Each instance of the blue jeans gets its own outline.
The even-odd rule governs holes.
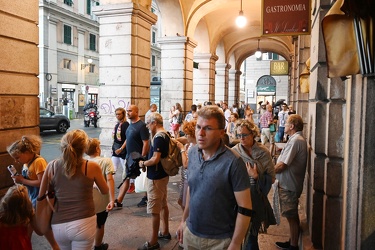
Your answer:
[[[283,142],[284,138],[284,133],[285,127],[283,127],[279,126],[278,132],[280,140],[280,142]]]

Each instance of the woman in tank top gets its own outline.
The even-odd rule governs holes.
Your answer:
[[[88,145],[88,135],[82,130],[73,130],[64,135],[61,141],[61,148],[62,152],[61,157],[50,162],[47,167],[45,176],[50,179],[55,192],[56,201],[55,204],[55,211],[52,216],[51,225],[56,241],[62,250],[74,249],[75,250],[88,250],[92,248],[96,230],[96,220],[92,190],[94,183],[99,189],[102,194],[108,194],[108,187],[98,164],[92,161],[84,160],[83,155]],[[45,194],[47,187],[43,185],[43,180],[40,189],[39,198]]]

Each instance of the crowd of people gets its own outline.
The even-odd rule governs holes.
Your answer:
[[[276,115],[274,106],[268,103],[260,103],[257,113],[261,114],[258,125],[254,121],[254,110],[247,106],[229,108],[226,102],[214,104],[207,102],[202,105],[193,105],[184,118],[182,107],[178,102],[170,110],[169,116],[170,128],[164,128],[165,120],[157,111],[156,105],[152,104],[143,121],[140,117],[138,107],[134,105],[114,110],[117,120],[112,133],[112,158],[101,157],[100,141],[95,138],[89,138],[83,130],[73,130],[64,135],[61,141],[61,157],[48,163],[39,155],[42,140],[37,136],[25,136],[8,147],[8,152],[16,162],[23,164],[22,175],[12,175],[15,184],[2,199],[0,205],[0,246],[6,249],[31,249],[31,232],[41,233],[35,215],[36,203],[43,199],[48,187],[41,184],[43,178],[49,178],[59,207],[52,215],[50,230],[44,234],[53,249],[86,249],[105,250],[110,247],[104,240],[104,228],[109,212],[123,207],[123,201],[131,185],[130,171],[134,164],[147,174],[148,183],[147,190],[138,206],[147,206],[147,213],[151,215],[151,229],[150,239],[137,249],[142,250],[160,249],[159,240],[171,240],[167,187],[170,177],[164,170],[160,159],[167,157],[169,141],[176,140],[182,158],[180,192],[178,202],[182,210],[181,222],[176,232],[181,248],[188,249],[259,249],[258,234],[276,223],[272,207],[267,197],[273,183],[277,183],[281,214],[288,219],[290,237],[288,241],[275,243],[277,247],[284,249],[298,249],[299,224],[298,201],[302,191],[307,159],[307,144],[302,135],[303,121],[287,104],[281,102]],[[275,135],[285,144],[276,163],[272,157]],[[121,186],[115,198],[115,183],[113,176],[120,168],[123,173]],[[17,237],[17,244],[6,239],[12,236]],[[79,206],[85,203],[85,210]],[[269,141],[270,149],[265,146]]]

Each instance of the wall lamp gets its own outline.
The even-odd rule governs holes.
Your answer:
[[[81,70],[85,69],[87,67],[85,66],[90,66],[92,64],[93,60],[90,58],[87,60],[88,64],[81,64]]]
[[[260,38],[259,40],[258,38],[258,47],[256,52],[255,53],[256,58],[259,59],[262,57],[262,53],[259,47]]]
[[[243,28],[246,25],[247,21],[246,17],[244,17],[242,7],[242,0],[241,1],[241,3],[239,15],[236,19],[236,24],[239,28]]]

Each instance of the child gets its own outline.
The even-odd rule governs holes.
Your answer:
[[[34,208],[35,208],[36,204],[36,199],[39,193],[39,189],[43,174],[47,165],[47,161],[38,155],[40,151],[42,142],[41,137],[33,135],[28,136],[23,136],[22,139],[15,142],[10,145],[7,149],[8,152],[16,162],[23,164],[22,175],[17,175],[11,176],[16,184],[22,184],[26,186],[28,190],[29,196]]]
[[[21,140],[19,140],[11,144],[7,149],[8,152],[16,162],[23,164],[22,175],[12,175],[15,184],[22,184],[26,186],[28,191],[29,197],[31,201],[34,208],[36,207],[36,200],[38,196],[39,192],[40,185],[47,163],[45,159],[39,155],[40,149],[41,151],[42,141],[40,137],[35,135],[30,135],[26,136],[22,136]],[[53,249],[60,249],[56,242],[54,238],[52,230],[45,234],[45,236],[48,241]]]
[[[6,194],[0,202],[0,249],[16,250],[20,249],[27,250],[32,250],[31,237],[32,232],[35,227],[35,216],[31,201],[28,197],[27,188],[21,185],[16,185],[9,188]]]
[[[90,138],[88,146],[86,153],[89,157],[88,159],[94,161],[98,163],[102,170],[102,174],[106,181],[109,189],[109,194],[103,196],[95,185],[93,194],[97,219],[96,235],[95,237],[94,250],[108,250],[108,244],[103,242],[104,232],[104,228],[108,215],[108,211],[112,210],[114,206],[115,195],[114,180],[113,176],[115,172],[114,166],[110,158],[100,157],[101,153],[100,142],[97,138]]]

